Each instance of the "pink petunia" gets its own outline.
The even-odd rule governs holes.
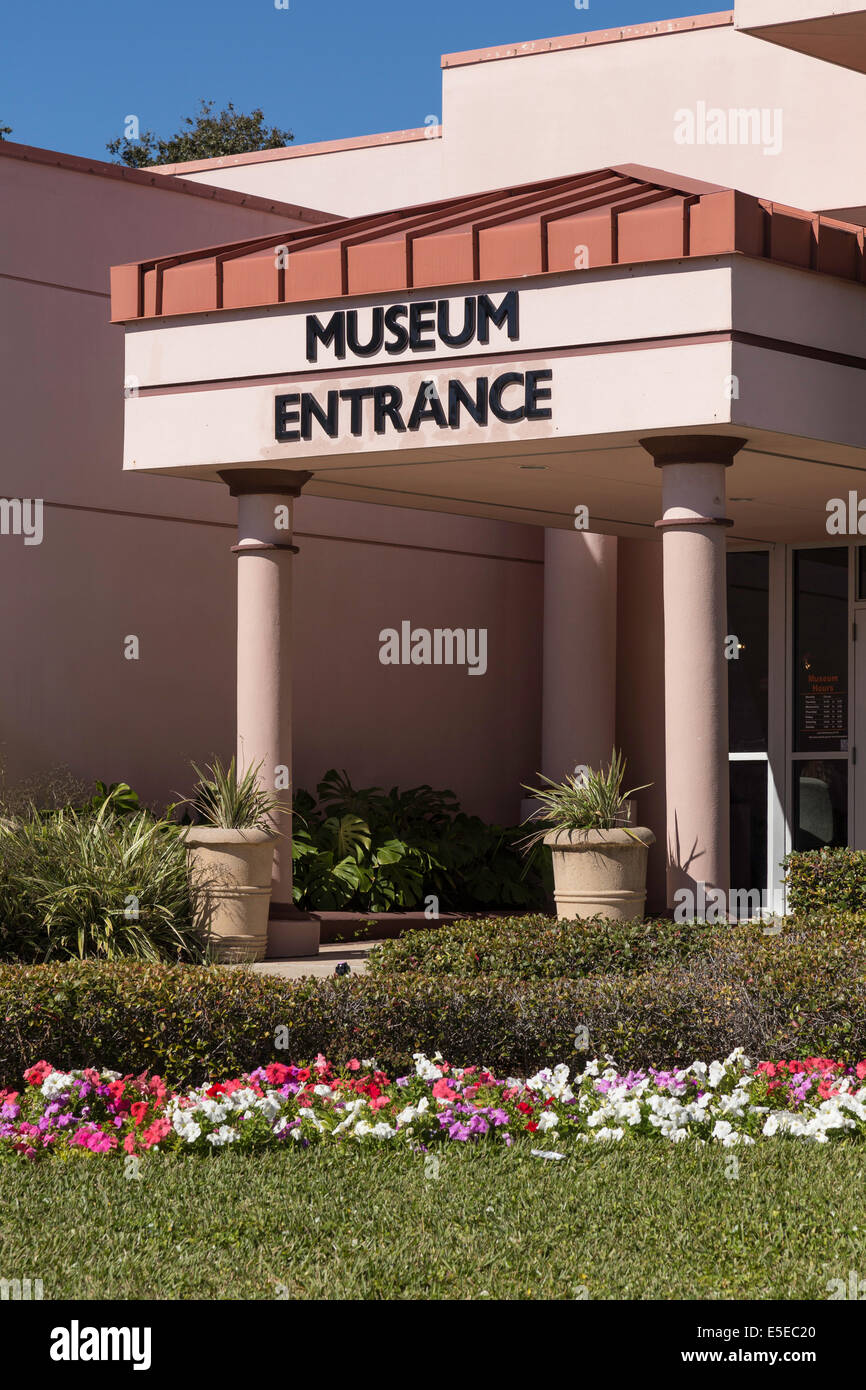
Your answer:
[[[160,1142],[170,1133],[172,1127],[169,1121],[165,1117],[160,1117],[152,1122],[152,1123],[144,1132],[141,1137],[143,1147],[148,1148],[152,1147]]]
[[[438,1099],[452,1100],[457,1098],[458,1093],[450,1087],[446,1079],[441,1077],[434,1085],[432,1092],[433,1096]]]

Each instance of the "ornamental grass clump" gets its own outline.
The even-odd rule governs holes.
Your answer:
[[[543,786],[538,788],[524,785],[524,789],[542,804],[527,818],[524,824],[536,823],[541,827],[524,838],[523,845],[530,850],[552,831],[567,831],[625,829],[628,834],[629,801],[637,792],[647,789],[648,783],[624,792],[623,782],[627,765],[621,754],[614,748],[607,768],[598,770],[586,768],[567,776],[559,783],[542,775]]]
[[[201,960],[201,943],[192,923],[192,902],[179,828],[166,818],[157,818],[145,810],[131,813],[118,809],[113,793],[88,808],[41,811],[34,807],[4,826],[0,840],[0,954],[4,958],[30,962],[93,958],[108,961],[129,957],[144,961]]]
[[[193,811],[200,823],[220,829],[271,829],[273,816],[279,806],[278,798],[263,786],[260,779],[262,763],[251,766],[240,777],[234,755],[226,767],[218,757],[203,771],[193,763],[193,769],[198,779],[192,798]]]

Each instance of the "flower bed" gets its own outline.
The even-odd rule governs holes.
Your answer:
[[[25,1072],[26,1092],[0,1091],[0,1154],[34,1159],[51,1154],[67,1159],[96,1154],[142,1155],[151,1152],[213,1152],[234,1144],[243,1150],[322,1143],[399,1143],[424,1153],[449,1142],[529,1143],[540,1156],[559,1156],[576,1142],[653,1140],[713,1142],[728,1148],[783,1134],[820,1143],[847,1138],[866,1139],[866,1060],[853,1067],[825,1058],[753,1064],[738,1048],[724,1061],[665,1071],[652,1068],[620,1074],[614,1066],[594,1061],[572,1076],[564,1063],[526,1079],[498,1079],[483,1067],[452,1068],[440,1058],[416,1053],[414,1071],[391,1080],[373,1063],[352,1059],[338,1073],[320,1053],[309,1067],[275,1062],[234,1079],[173,1093],[157,1075],[126,1076],[90,1068],[62,1073],[43,1060]]]

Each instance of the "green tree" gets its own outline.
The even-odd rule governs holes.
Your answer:
[[[215,117],[213,113],[214,103],[201,100],[197,116],[184,118],[184,129],[169,139],[160,139],[152,131],[145,131],[136,139],[124,134],[105,146],[116,160],[130,167],[140,168],[158,164],[170,164],[283,147],[295,138],[290,131],[266,127],[262,109],[256,109],[248,114],[237,112],[231,102]]]
[[[0,141],[4,140],[7,135],[12,133],[12,127],[5,125],[0,125]]]

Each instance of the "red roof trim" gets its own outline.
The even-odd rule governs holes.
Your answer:
[[[629,264],[740,252],[862,283],[866,282],[863,227],[766,201],[733,190],[631,164],[327,223],[112,269],[112,319],[120,321],[290,303],[320,302],[353,296],[424,290]]]

